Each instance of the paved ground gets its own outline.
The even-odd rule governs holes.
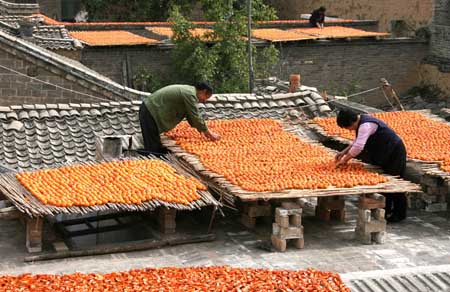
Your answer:
[[[304,269],[309,267],[341,273],[346,281],[356,287],[358,280],[388,276],[393,272],[416,273],[430,268],[435,272],[450,272],[450,225],[446,214],[434,214],[421,211],[411,211],[408,219],[400,224],[388,225],[388,233],[387,242],[382,245],[363,245],[354,239],[353,230],[355,226],[355,209],[352,203],[347,203],[347,223],[327,223],[319,221],[312,216],[312,210],[306,211],[303,217],[303,223],[305,230],[305,249],[297,250],[291,247],[284,253],[266,251],[259,247],[262,240],[268,237],[270,224],[261,222],[256,231],[250,231],[241,226],[237,214],[228,213],[225,219],[218,217],[215,226],[217,240],[212,242],[184,245],[145,251],[37,262],[24,264],[23,259],[26,254],[24,244],[24,227],[17,221],[0,221],[0,270],[2,274],[39,273],[106,272],[147,267],[215,265],[228,265],[232,266],[285,269]],[[182,224],[188,224],[199,230],[206,230],[208,222],[199,218],[185,215],[179,218]],[[134,235],[146,233],[142,229],[131,231]],[[124,236],[112,234],[108,238]]]

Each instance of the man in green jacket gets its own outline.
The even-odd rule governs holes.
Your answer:
[[[209,131],[204,120],[201,116],[197,107],[197,102],[205,103],[207,99],[211,97],[212,93],[212,88],[204,82],[200,82],[194,86],[184,85],[172,85],[161,88],[144,99],[144,101],[141,106],[139,115],[142,133],[144,140],[145,151],[156,154],[166,153],[166,149],[161,145],[160,134],[168,131],[172,129],[185,118],[191,126],[195,128],[210,140],[215,141],[220,139],[219,135]]]

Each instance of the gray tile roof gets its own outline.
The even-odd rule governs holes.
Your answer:
[[[125,102],[94,104],[27,105],[11,107],[0,107],[0,114],[1,127],[0,132],[0,144],[4,150],[0,153],[0,165],[17,170],[26,170],[49,167],[54,165],[71,161],[78,162],[91,161],[95,159],[96,143],[96,136],[121,135],[134,135],[140,132],[138,113],[140,101],[136,102]]]
[[[124,101],[122,102],[106,102],[91,104],[28,104],[13,106],[0,106],[0,144],[3,150],[0,154],[0,165],[14,170],[29,170],[50,167],[60,163],[93,161],[95,157],[97,136],[128,135],[133,137],[133,149],[142,149],[142,141],[138,114],[141,101]],[[281,97],[274,95],[261,96],[245,94],[222,94],[214,95],[207,104],[198,104],[206,119],[260,118],[293,119],[313,114],[309,106],[302,108],[297,106],[295,102],[309,96],[305,91],[292,94],[285,94]]]
[[[36,3],[16,3],[8,1],[0,0],[0,14],[3,15],[29,15],[39,13],[39,5]]]
[[[32,42],[44,48],[54,50],[64,49],[65,50],[78,50],[82,48],[82,44],[77,40],[71,37],[67,29],[62,25],[42,25],[43,21],[43,17],[35,16],[33,20],[35,24],[33,32],[33,37],[27,39],[27,41]],[[13,36],[20,37],[19,28],[19,23],[24,17],[16,15],[11,16],[11,15],[6,16],[2,15],[0,18],[0,30],[5,32]]]

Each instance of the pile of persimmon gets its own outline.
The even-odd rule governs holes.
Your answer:
[[[400,112],[385,112],[372,114],[373,116],[382,120],[398,134],[404,142],[407,150],[407,155],[409,158],[427,161],[437,161],[441,162],[441,168],[446,171],[450,172],[450,125],[431,119],[420,113],[408,111]],[[317,118],[313,120],[318,124],[330,135],[334,135],[349,139],[354,139],[355,133],[351,131],[337,127],[336,118]]]
[[[15,176],[24,187],[44,204],[52,205],[61,207],[102,205],[108,203],[140,204],[147,201],[156,199],[162,201],[183,204],[188,204],[200,198],[197,191],[206,189],[200,182],[193,178],[187,178],[176,173],[175,169],[161,160],[127,160],[89,165],[67,166],[53,169],[19,173]]]
[[[160,292],[171,291],[179,292],[190,291],[247,291],[251,292],[300,291],[331,292],[350,292],[349,288],[347,288],[338,274],[310,269],[302,271],[276,270],[241,268],[223,267],[171,268],[158,268],[135,270],[127,272],[115,272],[107,274],[84,274],[78,273],[66,275],[34,275],[26,274],[18,276],[0,276],[0,291],[25,291],[42,292],[65,291],[90,291],[94,292],[121,291],[156,291]]]
[[[352,163],[340,169],[335,168],[334,155],[324,148],[301,140],[297,135],[285,132],[279,122],[269,119],[239,119],[237,120],[216,120],[208,122],[208,127],[221,135],[221,140],[213,142],[208,141],[186,123],[182,123],[166,135],[171,138],[186,151],[198,156],[202,164],[208,169],[221,175],[229,181],[245,190],[258,192],[271,191],[279,191],[291,189],[322,189],[330,187],[346,188],[361,185],[374,185],[388,181],[385,177],[376,173],[368,172],[361,163]]]

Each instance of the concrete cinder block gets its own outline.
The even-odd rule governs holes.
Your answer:
[[[282,227],[275,223],[273,223],[273,225],[272,234],[277,236],[282,239],[288,239],[303,238],[303,227],[288,227],[286,228]]]
[[[362,232],[367,233],[381,232],[386,231],[386,221],[382,220],[372,220],[371,222],[363,225],[358,226],[359,230],[360,228]]]
[[[289,217],[289,221],[290,225],[294,226],[295,227],[300,227],[302,223],[302,219],[301,215],[292,215]]]
[[[275,223],[279,225],[281,227],[285,228],[289,227],[290,220],[289,219],[290,216],[283,216],[275,215]]]

